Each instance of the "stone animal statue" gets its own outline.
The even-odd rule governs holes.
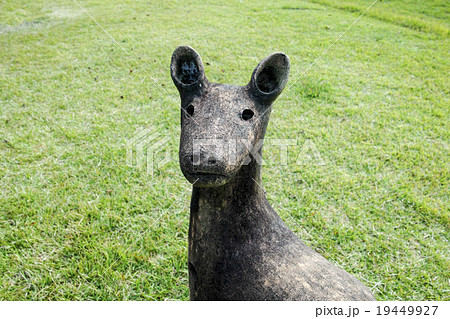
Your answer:
[[[181,134],[179,155],[181,170],[193,187],[191,203],[188,248],[189,291],[191,300],[375,300],[369,289],[354,277],[331,263],[303,243],[287,226],[269,204],[261,187],[261,142],[264,137],[269,118],[272,103],[282,91],[286,84],[290,67],[289,57],[282,53],[273,53],[261,61],[253,71],[250,82],[245,86],[236,86],[213,83],[207,80],[201,58],[193,48],[181,45],[174,51],[171,61],[171,77],[181,96]]]

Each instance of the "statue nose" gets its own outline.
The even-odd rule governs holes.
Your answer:
[[[214,156],[210,156],[207,161],[208,164],[211,165],[215,165],[217,161],[215,157]]]
[[[201,164],[200,163],[200,154],[194,154],[190,156],[190,161],[191,159],[192,164],[197,165]]]
[[[195,153],[190,156],[190,159],[193,165],[198,165],[205,164],[208,166],[212,166],[217,164],[217,159],[215,155],[209,155],[203,154]]]

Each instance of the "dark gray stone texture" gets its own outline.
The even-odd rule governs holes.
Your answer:
[[[189,233],[189,287],[191,300],[375,300],[369,289],[354,277],[331,263],[307,246],[287,227],[268,202],[262,188],[260,159],[262,155],[261,145],[269,119],[271,105],[285,87],[288,77],[290,66],[289,58],[283,53],[275,53],[262,60],[254,70],[249,83],[245,86],[235,86],[212,83],[207,80],[201,58],[194,49],[187,46],[179,46],[173,53],[171,64],[171,76],[181,96],[181,134],[179,155],[181,168],[184,175],[193,185]]]

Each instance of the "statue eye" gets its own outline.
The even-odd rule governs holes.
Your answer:
[[[247,121],[251,119],[253,117],[254,113],[253,111],[249,109],[245,109],[242,113],[241,117],[242,117],[243,120]]]
[[[191,103],[186,109],[187,114],[191,117],[193,116],[194,112],[194,107]]]

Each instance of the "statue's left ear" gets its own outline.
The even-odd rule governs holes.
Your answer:
[[[249,84],[252,94],[263,102],[270,103],[274,101],[282,91],[286,85],[288,79],[290,67],[290,60],[284,53],[278,52],[270,55],[261,61],[254,70]]]

